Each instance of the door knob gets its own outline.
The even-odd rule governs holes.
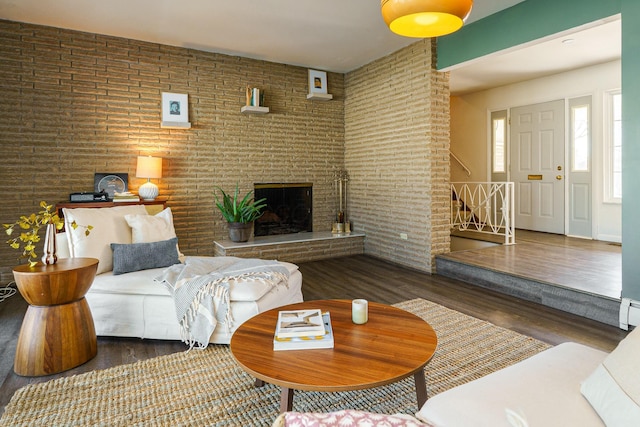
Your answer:
[[[558,180],[562,180],[562,175],[557,175],[556,178]]]

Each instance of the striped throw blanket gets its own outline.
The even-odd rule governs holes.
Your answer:
[[[218,323],[225,324],[229,331],[233,324],[230,308],[230,286],[242,286],[242,282],[249,280],[257,280],[271,287],[280,286],[288,286],[289,270],[277,262],[257,259],[246,259],[230,257],[186,257],[184,264],[176,264],[166,269],[155,281],[161,283],[168,289],[174,300],[177,318],[180,325],[182,340],[189,345],[189,349],[196,347],[202,349],[207,347],[210,337]]]

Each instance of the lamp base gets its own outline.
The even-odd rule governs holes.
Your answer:
[[[159,192],[158,186],[149,181],[139,187],[138,192],[140,198],[146,201],[153,201],[158,196]]]

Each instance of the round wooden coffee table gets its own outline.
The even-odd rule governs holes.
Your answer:
[[[418,409],[423,405],[427,398],[426,382],[423,368],[431,359],[437,347],[436,333],[428,323],[412,313],[387,305],[369,302],[369,321],[362,325],[354,324],[351,319],[351,300],[317,300],[284,306],[261,313],[242,324],[232,336],[230,346],[233,356],[243,369],[256,378],[256,386],[267,382],[282,387],[280,412],[291,411],[294,390],[319,391],[332,392],[365,389],[394,383],[413,374],[415,381]],[[334,335],[334,349],[324,349],[273,351],[273,338],[279,310],[295,310],[318,308],[324,311],[329,311]]]
[[[23,376],[33,376],[48,375],[61,372],[82,364],[94,357],[97,352],[97,340],[92,316],[84,295],[91,286],[97,270],[98,260],[93,258],[70,258],[59,260],[56,264],[50,265],[39,264],[33,267],[22,265],[13,269],[14,277],[20,292],[29,305],[22,324],[18,340],[14,362],[14,373]]]

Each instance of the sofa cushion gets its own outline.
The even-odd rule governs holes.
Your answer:
[[[520,416],[531,426],[603,426],[601,419],[580,393],[580,384],[606,357],[607,353],[576,343],[564,343],[533,356],[525,360],[481,378],[459,386],[431,397],[427,401],[416,415],[420,419],[438,426],[509,426],[508,410]]]
[[[581,392],[604,421],[607,426],[640,426],[640,328],[635,328],[605,359],[587,379],[582,383]]]
[[[127,214],[124,217],[132,231],[132,243],[146,243],[166,240],[176,237],[172,213],[171,209],[167,207],[160,212],[154,215]],[[181,258],[185,256],[180,252],[178,244],[177,249]]]
[[[159,242],[122,244],[112,243],[111,247],[113,251],[113,274],[116,275],[137,271],[165,267],[179,263],[177,247],[177,237]]]
[[[342,410],[326,413],[310,413],[288,412],[281,414],[274,422],[272,427],[326,427],[333,426],[338,427],[342,426],[363,427],[431,427],[431,424],[426,424],[406,414],[400,414],[390,415],[375,413],[353,410]]]
[[[152,280],[163,273],[164,268],[157,268],[152,270],[144,270],[127,273],[126,278],[120,275],[114,275],[112,271],[107,272],[97,275],[91,287],[90,292],[109,294],[142,295],[164,295],[169,296],[169,293],[164,286]],[[258,300],[268,292],[270,288],[261,282],[243,279],[237,283],[232,283],[230,287],[230,300],[235,302],[246,301],[250,302]],[[297,265],[286,262],[279,262],[292,274],[299,269]],[[238,259],[237,257],[215,257],[222,261],[225,260],[230,263]],[[188,257],[191,258],[201,258],[206,259],[209,257]]]
[[[69,253],[71,257],[86,257],[97,258],[99,262],[97,270],[97,274],[112,270],[113,263],[112,252],[110,243],[128,244],[132,243],[131,229],[124,218],[125,214],[147,214],[144,205],[129,205],[104,208],[64,208],[63,211],[66,231],[69,244]],[[79,227],[74,230],[70,225],[73,221],[82,226],[93,225],[91,233],[86,237],[84,227]]]
[[[156,215],[140,214],[128,214],[123,217],[131,228],[132,232],[132,243],[144,243],[167,240],[176,237],[173,221],[172,212],[170,208],[166,208]]]

